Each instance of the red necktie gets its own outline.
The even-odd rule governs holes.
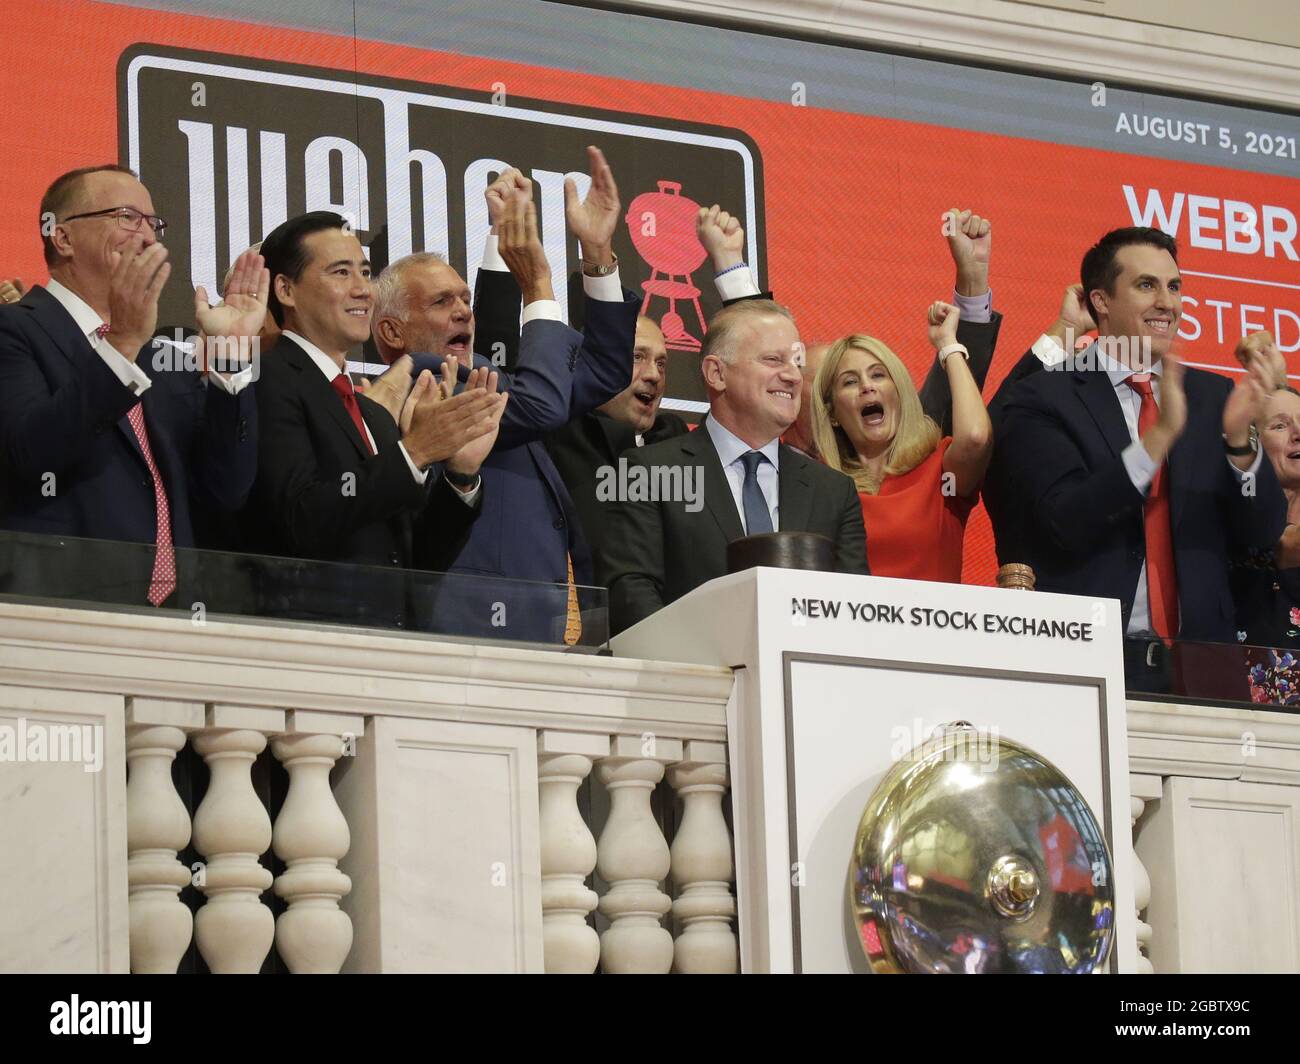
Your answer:
[[[150,605],[158,606],[172,594],[177,585],[176,558],[171,533],[169,504],[163,482],[152,454],[141,404],[137,403],[128,411],[127,416],[145,459],[154,487],[156,517],[156,545],[157,549],[148,598]]]
[[[370,444],[351,380],[345,372],[341,372],[331,380],[331,385],[341,398],[344,406],[355,425],[368,452],[373,455],[375,451]]]
[[[1179,626],[1178,601],[1175,560],[1171,528],[1167,461],[1158,469],[1149,489],[1145,503],[1144,514],[1148,600],[1151,623],[1155,632],[1167,641],[1177,634]],[[1159,413],[1148,374],[1133,374],[1125,382],[1141,396],[1138,429],[1140,436],[1156,423]]]
[[[126,414],[140,448],[152,480],[155,498],[156,536],[156,555],[147,600],[152,606],[160,606],[175,590],[177,583],[176,557],[171,532],[169,503],[161,476],[153,456],[146,427],[142,406],[138,401]],[[110,325],[103,323],[95,329],[95,336],[101,340],[109,333]]]

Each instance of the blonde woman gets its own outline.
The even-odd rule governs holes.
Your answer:
[[[965,525],[993,450],[991,424],[978,387],[968,367],[965,348],[956,342],[959,309],[938,301],[928,309],[929,336],[950,383],[953,406],[953,437],[943,437],[934,421],[924,414],[915,386],[900,359],[880,340],[857,333],[840,339],[828,351],[814,381],[813,433],[824,462],[856,481],[866,527],[869,569],[875,575],[960,583]]]

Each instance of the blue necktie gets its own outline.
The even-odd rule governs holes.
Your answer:
[[[742,491],[742,498],[747,534],[751,535],[774,532],[771,517],[765,497],[759,485],[757,477],[757,469],[760,463],[767,460],[761,452],[749,451],[740,456],[745,468],[745,473]]]

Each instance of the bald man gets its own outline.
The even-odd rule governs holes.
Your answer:
[[[596,545],[606,536],[611,507],[600,498],[600,486],[612,470],[616,475],[619,456],[628,451],[687,433],[687,424],[677,415],[659,410],[667,382],[667,350],[663,332],[654,321],[641,315],[636,322],[632,381],[628,387],[596,410],[574,420],[548,438],[546,445],[572,498],[587,542]]]

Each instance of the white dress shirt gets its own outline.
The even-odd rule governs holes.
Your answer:
[[[283,335],[289,337],[303,349],[332,385],[333,380],[342,373],[341,368],[318,347],[300,335],[290,330],[285,330]],[[398,446],[416,482],[422,485],[426,482],[428,470],[420,470],[413,461],[403,444],[399,441]],[[475,484],[467,493],[458,488],[457,492],[467,504],[472,505],[481,488],[481,481]],[[374,437],[363,415],[361,419],[367,441],[372,453],[377,454],[378,450]]]
[[[622,303],[624,298],[619,271],[617,265],[612,273],[601,277],[590,277],[583,273],[583,288],[587,297],[596,300]],[[535,319],[564,321],[558,301],[552,300],[536,300],[523,307],[520,327]],[[489,232],[480,268],[498,272],[508,272],[508,266],[500,255],[498,247],[498,236]]]
[[[757,466],[756,477],[769,511],[773,531],[779,530],[779,438],[775,438],[760,448],[752,448],[720,424],[714,417],[710,416],[703,423],[713,443],[729,485],[742,528],[748,533],[743,502],[744,465],[740,457],[752,450],[759,450],[768,460]]]
[[[138,397],[151,387],[151,380],[138,364],[127,359],[109,343],[107,337],[100,337],[96,334],[105,321],[82,298],[52,277],[46,285],[46,290],[70,315],[97,354],[120,381]],[[208,378],[231,395],[237,394],[252,381],[252,366],[228,377],[214,370],[209,371]],[[172,344],[188,354],[192,346],[159,338],[158,342]]]

